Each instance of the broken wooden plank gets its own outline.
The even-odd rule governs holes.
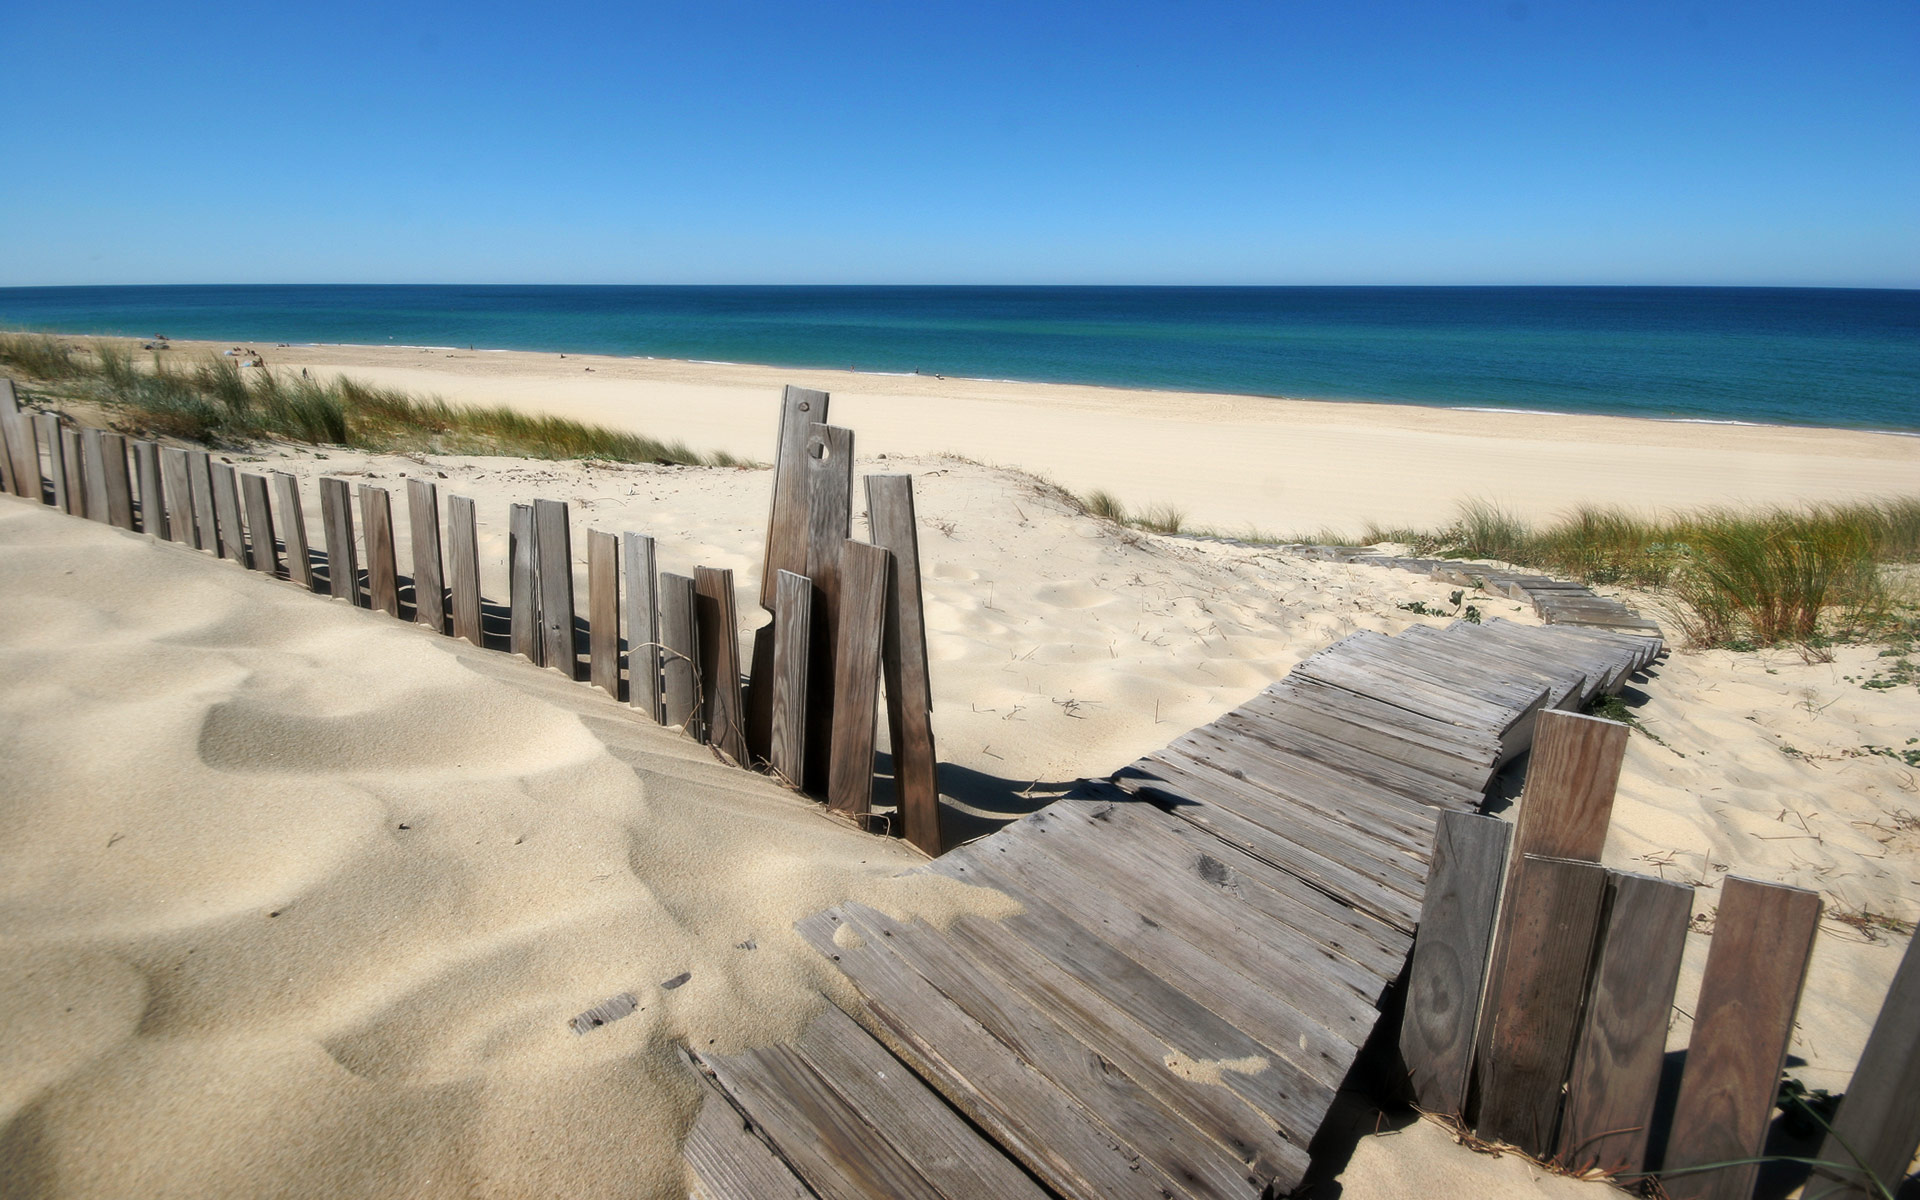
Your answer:
[[[263,476],[251,473],[245,473],[240,476],[245,512],[246,527],[249,537],[249,565],[255,570],[270,576],[277,576],[279,566],[277,545],[267,479]]]
[[[771,699],[770,764],[776,776],[793,788],[800,788],[804,779],[805,721],[813,589],[809,579],[790,571],[782,571],[775,594],[773,663],[766,683]],[[755,687],[762,686],[757,677]]]
[[[1920,1095],[1920,948],[1920,938],[1911,938],[1837,1112],[1822,1150],[1816,1157],[1822,1161],[1853,1165],[1857,1170],[1844,1174],[1816,1167],[1817,1175],[1840,1185],[1840,1191],[1823,1194],[1854,1200],[1895,1192],[1920,1146],[1920,1107],[1913,1098]],[[1866,1182],[1868,1174],[1885,1190],[1875,1194]]]
[[[415,621],[441,633],[446,631],[446,595],[442,564],[442,553],[437,485],[431,481],[409,477],[407,484]]]
[[[869,475],[866,479],[870,535],[873,543],[892,554],[887,574],[882,659],[899,833],[924,852],[935,857],[942,852],[936,754],[931,723],[932,701],[912,478],[908,475]]]
[[[367,562],[369,607],[395,617],[399,617],[397,562],[392,523],[390,493],[385,489],[362,483],[358,489]]]
[[[575,629],[575,601],[568,507],[566,502],[536,499],[533,506],[539,589],[539,619],[544,665],[560,670],[568,679],[575,679],[579,674]]]
[[[1468,1084],[1485,977],[1512,827],[1495,818],[1448,811],[1440,816],[1414,945],[1399,1043],[1415,1104],[1423,1111],[1460,1117],[1466,1110]]]
[[[139,528],[153,539],[163,541],[169,540],[169,517],[164,498],[158,445],[148,440],[136,440],[132,444],[139,485]]]
[[[680,727],[699,740],[705,741],[703,714],[698,709],[700,694],[695,678],[698,649],[696,637],[696,600],[695,581],[690,577],[663,572],[659,576],[659,636],[662,661],[663,713],[666,724]]]
[[[879,547],[851,540],[844,541],[839,573],[840,626],[835,661],[834,702],[828,808],[864,823],[871,807],[874,767],[874,742],[887,582],[891,553]]]
[[[656,723],[663,722],[661,665],[654,538],[649,535],[627,532],[623,536],[628,658],[629,700],[631,705],[642,710]]]
[[[732,570],[695,567],[698,657],[702,710],[706,717],[708,742],[738,766],[748,765],[745,733],[736,606]]]
[[[807,790],[824,795],[831,779],[832,749],[840,605],[840,555],[851,530],[851,499],[854,438],[851,430],[820,424],[810,426],[804,467],[808,491],[808,548],[804,573],[815,589],[812,616],[805,765]]]
[[[619,587],[618,541],[613,534],[591,529],[588,533],[589,614],[590,682],[616,700],[620,698],[621,668],[620,664]]]
[[[540,596],[537,543],[532,505],[512,504],[509,511],[510,649],[537,665],[544,663],[544,649],[539,612]]]
[[[329,594],[334,598],[344,599],[355,606],[359,604],[358,568],[351,492],[347,481],[335,478],[320,477],[319,482],[326,552]]]
[[[279,500],[281,535],[285,545],[289,579],[310,593],[315,587],[315,575],[309,547],[299,480],[289,472],[277,471],[273,473],[273,484]]]
[[[475,504],[472,498],[454,495],[449,497],[447,518],[448,572],[452,596],[452,636],[466,640],[476,646],[484,646],[483,616],[478,554],[477,523]]]

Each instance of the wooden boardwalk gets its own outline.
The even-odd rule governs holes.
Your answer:
[[[702,1196],[877,1196],[1256,1197],[1293,1188],[1308,1169],[1308,1148],[1407,961],[1439,812],[1476,810],[1497,767],[1526,749],[1542,708],[1576,709],[1655,658],[1660,640],[1609,629],[1525,626],[1495,621],[1392,636],[1357,634],[1313,656],[1247,704],[1102,781],[920,869],[1010,893],[1024,910],[1003,920],[963,916],[943,930],[848,903],[801,922],[800,933],[846,973],[883,1045],[834,1009],[796,1045],[727,1056],[699,1056],[711,1097],[687,1156]]]

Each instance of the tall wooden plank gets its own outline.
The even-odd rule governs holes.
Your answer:
[[[1692,887],[1640,875],[1610,872],[1605,908],[1586,1006],[1572,1064],[1558,1142],[1558,1161],[1583,1171],[1596,1166],[1613,1173],[1637,1174],[1646,1164],[1649,1128],[1658,1089],[1672,1007],[1692,909]]]
[[[416,622],[442,633],[447,629],[446,592],[442,567],[442,555],[437,485],[428,480],[409,478],[407,488]]]
[[[1729,876],[1723,886],[1666,1151],[1664,1171],[1758,1158],[1762,1151],[1821,909],[1816,892]],[[1671,1200],[1750,1200],[1758,1175],[1757,1162],[1680,1174],[1663,1174],[1661,1182]]]
[[[536,500],[534,504],[534,525],[540,592],[539,612],[544,665],[558,669],[570,679],[577,678],[578,666],[575,638],[575,601],[568,507],[563,501]]]
[[[64,510],[70,514],[83,517],[87,516],[88,489],[85,466],[84,439],[78,429],[63,422],[60,429],[60,446],[67,486],[67,503]]]
[[[0,378],[0,436],[3,443],[8,477],[4,482],[8,490],[19,496],[39,502],[43,495],[36,434],[32,420],[20,409],[12,379]]]
[[[783,570],[804,575],[808,564],[809,528],[809,487],[805,465],[812,426],[828,422],[829,394],[788,385],[783,393],[776,448],[766,550],[763,562],[760,605],[772,612],[777,606],[777,574]]]
[[[299,480],[289,472],[277,471],[271,476],[279,504],[281,535],[285,545],[289,579],[307,591],[312,591],[315,583],[313,567],[309,549]]]
[[[168,532],[173,542],[199,548],[198,534],[189,479],[189,457],[184,449],[164,446],[160,452],[164,504],[169,516]]]
[[[91,427],[81,427],[81,442],[85,463],[86,517],[104,524],[109,522],[103,430]]]
[[[811,616],[814,591],[809,580],[790,571],[781,571],[775,598],[774,652],[768,691],[771,701],[770,765],[777,776],[791,787],[800,788],[804,777],[805,722]],[[762,685],[756,676],[756,689]]]
[[[874,767],[874,742],[881,647],[891,553],[877,546],[850,540],[844,543],[840,566],[840,623],[836,656],[835,703],[832,728],[832,757],[827,803],[832,810],[863,821],[870,810]]]
[[[1598,862],[1603,849],[1629,730],[1623,723],[1550,709],[1539,714],[1516,821],[1515,854]]]
[[[448,569],[452,595],[452,634],[477,646],[483,645],[482,604],[479,570],[475,503],[470,497],[450,496],[447,519],[448,549]]]
[[[663,685],[663,712],[666,724],[680,726],[697,739],[705,741],[703,714],[697,710],[698,690],[695,685],[695,665],[697,660],[695,580],[688,577],[664,572],[659,575],[659,616]]]
[[[224,557],[244,567],[248,565],[247,550],[240,508],[237,473],[232,465],[217,461],[209,461],[213,504],[217,523],[219,553]]]
[[[21,496],[26,496],[24,481],[17,476],[13,443],[15,437],[14,418],[18,411],[13,382],[9,379],[0,378],[0,491]],[[24,455],[19,457],[24,461]]]
[[[367,562],[369,607],[399,617],[396,555],[392,525],[390,493],[385,489],[362,483],[358,489]]]
[[[1486,1058],[1481,1071],[1481,1097],[1477,1128],[1482,1135],[1501,1138],[1541,1158],[1551,1153],[1564,1082],[1567,1077],[1606,878],[1604,869],[1592,863],[1527,856],[1509,883],[1507,908],[1513,915],[1506,942],[1499,952],[1504,960],[1485,1010]]]
[[[590,529],[588,538],[590,681],[617,700],[620,695],[620,623],[618,541],[613,534]]]
[[[122,434],[102,432],[99,438],[104,462],[104,479],[107,501],[107,520],[114,526],[131,531],[135,529],[132,480],[129,468],[127,440]],[[34,480],[38,487],[37,465]]]
[[[358,606],[359,600],[358,563],[354,534],[351,491],[346,481],[337,478],[323,477],[319,480],[330,595]]]
[[[663,721],[661,685],[655,553],[654,539],[648,535],[629,532],[623,534],[623,547],[628,639],[629,700],[632,706],[641,709],[656,723]]]
[[[807,791],[825,793],[831,773],[836,653],[839,641],[840,554],[851,528],[851,493],[854,456],[852,430],[824,425],[811,426],[805,453],[805,476],[808,487],[808,546],[805,573],[815,590],[812,618],[805,767]]]
[[[509,535],[510,615],[510,650],[538,665],[544,664],[544,644],[541,634],[539,611],[540,591],[533,509],[531,505],[513,504],[510,508]]]
[[[884,608],[882,664],[887,704],[889,737],[901,835],[932,857],[942,852],[938,795],[937,761],[931,723],[932,701],[912,478],[908,475],[868,475],[866,481],[870,534],[873,543],[891,552]]]
[[[279,567],[277,546],[267,478],[258,474],[246,473],[240,476],[246,515],[246,526],[250,543],[250,565],[257,571],[273,576],[278,574]]]
[[[736,605],[731,570],[697,567],[695,575],[698,657],[702,710],[707,719],[708,742],[738,765],[747,765]]]
[[[1817,1158],[1823,1161],[1853,1165],[1857,1171],[1868,1172],[1893,1193],[1920,1146],[1920,1050],[1920,938],[1911,939],[1832,1124],[1832,1130]],[[1816,1167],[1817,1174],[1843,1185],[1842,1190],[1824,1194],[1870,1200],[1862,1173],[1841,1174]]]
[[[136,440],[132,444],[139,485],[139,510],[141,530],[156,540],[169,540],[169,516],[164,499],[158,445],[148,440]]]
[[[61,423],[57,414],[43,413],[36,417],[40,440],[44,441],[48,449],[48,475],[50,486],[49,502],[56,508],[65,511],[71,511],[68,495],[68,483],[66,473],[66,459],[62,452],[61,433]]]
[[[1416,1104],[1425,1111],[1458,1116],[1465,1111],[1469,1074],[1487,964],[1512,827],[1499,819],[1449,810],[1440,814],[1412,958],[1399,1045]]]

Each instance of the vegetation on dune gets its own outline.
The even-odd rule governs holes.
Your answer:
[[[459,405],[369,385],[349,378],[309,378],[263,368],[243,368],[237,359],[216,356],[178,367],[157,353],[151,370],[137,364],[131,351],[105,342],[77,353],[70,344],[40,335],[0,334],[0,364],[38,382],[49,397],[96,403],[121,410],[129,424],[155,434],[215,444],[273,437],[380,452],[421,452],[738,467],[754,465],[724,453],[700,453],[684,445],[557,417],[527,414],[502,406]]]

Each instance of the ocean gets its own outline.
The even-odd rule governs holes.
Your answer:
[[[1568,287],[1183,287],[231,285],[0,288],[0,327],[76,334],[154,335],[242,342],[391,344],[571,352],[1355,401],[1920,432],[1920,291],[1768,288]]]

